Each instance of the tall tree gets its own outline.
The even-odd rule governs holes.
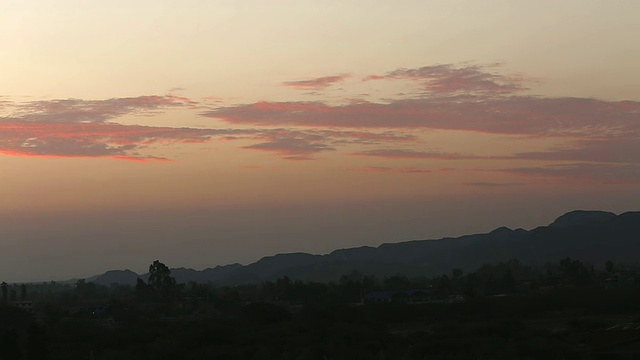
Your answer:
[[[163,300],[170,300],[176,295],[177,291],[176,279],[171,276],[171,271],[166,265],[156,259],[149,267],[149,275],[148,284],[155,292],[158,297]]]

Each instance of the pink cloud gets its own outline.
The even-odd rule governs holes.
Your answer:
[[[194,106],[196,103],[187,98],[170,95],[164,96],[144,96],[124,98],[115,98],[103,100],[62,99],[34,101],[17,106],[16,112],[11,118],[29,122],[89,123],[96,123],[105,122],[129,114],[143,114],[151,111],[174,107]]]
[[[154,127],[100,123],[78,123],[72,124],[58,123],[14,122],[0,121],[0,153],[16,156],[63,157],[109,157],[122,160],[139,161],[162,160],[162,158],[139,155],[137,151],[153,144],[162,143],[190,143],[207,141],[213,136],[217,135],[217,131],[183,128]]]
[[[498,134],[549,136],[584,136],[634,132],[640,135],[640,103],[630,101],[614,102],[592,99],[568,98],[542,98],[529,96],[525,97],[491,98],[462,97],[410,99],[393,101],[389,103],[363,103],[340,105],[331,105],[318,102],[263,102],[212,109],[200,114],[207,117],[217,118],[232,124],[271,126],[284,126],[409,129],[413,128],[474,131]]]
[[[424,89],[430,92],[443,94],[446,93],[476,93],[509,94],[524,90],[523,81],[521,77],[501,75],[487,71],[488,66],[470,65],[461,67],[457,67],[452,64],[439,64],[441,65],[426,66],[413,69],[399,69],[389,72],[384,75],[374,75],[364,78],[365,81],[372,80],[393,80],[404,79],[418,81]]]
[[[387,103],[351,103],[340,105],[332,105],[319,102],[265,102],[213,109],[201,115],[222,119],[233,124],[272,126],[295,126],[310,130],[320,128],[344,129],[363,131],[371,129],[384,129],[391,134],[410,129],[425,129],[474,131],[484,133],[541,137],[565,137],[569,141],[566,146],[542,151],[517,153],[512,155],[485,157],[475,155],[407,149],[381,149],[357,151],[352,155],[382,157],[391,159],[490,160],[525,160],[582,161],[608,163],[640,163],[640,101],[609,101],[586,98],[562,98],[527,96],[500,96],[477,95],[437,97],[427,97],[416,99],[391,100]],[[552,169],[551,173],[573,174],[578,175],[577,171]],[[625,172],[624,168],[613,168],[608,174],[613,180],[616,169]],[[335,148],[338,144],[332,142],[331,147]],[[628,179],[629,174],[620,175]],[[380,139],[381,144],[389,143]]]
[[[478,160],[537,160],[624,164],[640,164],[640,101],[608,101],[588,98],[550,97],[516,94],[525,89],[522,77],[501,75],[491,71],[493,66],[457,66],[446,64],[410,69],[399,69],[365,80],[414,80],[422,89],[419,97],[408,99],[404,96],[382,102],[346,101],[339,105],[319,101],[311,102],[283,101],[221,106],[217,102],[219,98],[207,99],[212,107],[199,115],[223,120],[229,124],[256,127],[240,129],[203,129],[133,126],[116,124],[117,118],[127,115],[150,114],[170,108],[198,109],[197,103],[187,98],[170,95],[89,100],[73,99],[34,101],[21,104],[0,101],[0,106],[13,111],[10,116],[0,117],[0,153],[28,156],[76,156],[109,157],[126,160],[156,161],[161,158],[140,155],[141,150],[162,143],[200,143],[214,139],[243,141],[241,149],[269,152],[288,160],[312,160],[322,152],[339,150],[344,146],[376,145],[377,149],[363,148],[350,149],[352,155],[393,159]],[[565,137],[568,145],[541,151],[534,151],[494,157],[419,149],[418,130],[455,130],[534,137]],[[285,85],[300,88],[322,89],[346,79],[347,74],[286,82]],[[385,172],[411,172],[410,168],[392,169]],[[559,168],[551,168],[555,174]]]
[[[287,81],[282,84],[286,86],[307,90],[321,90],[326,88],[338,82],[341,82],[350,77],[350,75],[336,75],[334,76],[328,76],[310,79],[305,80],[293,81]]]
[[[138,150],[157,143],[185,143],[204,142],[217,135],[217,131],[183,128],[155,127],[135,125],[122,125],[109,121],[128,114],[144,114],[171,107],[190,107],[196,103],[186,98],[168,95],[166,96],[145,96],[99,100],[66,99],[33,101],[12,106],[13,113],[9,116],[0,118],[0,153],[17,156],[60,157],[109,157],[120,160],[145,162],[167,160],[159,157],[140,155]]]
[[[15,106],[12,116],[0,118],[0,152],[9,155],[52,157],[110,157],[122,160],[141,161],[159,160],[160,158],[139,155],[138,151],[159,143],[200,143],[216,138],[223,140],[247,140],[255,143],[243,148],[270,152],[291,157],[310,158],[313,153],[335,150],[335,146],[347,144],[373,144],[387,142],[408,142],[416,140],[414,136],[387,132],[356,131],[321,129],[294,130],[281,128],[269,129],[203,129],[160,127],[118,124],[112,121],[123,115],[149,112],[171,107],[190,107],[195,103],[188,99],[174,96],[142,96],[129,98],[117,98],[105,100],[88,100],[76,99],[35,101]]]
[[[514,95],[525,89],[523,76],[507,76],[490,71],[496,65],[484,66],[475,65],[459,66],[444,64],[411,69],[398,69],[382,75],[369,76],[364,80],[396,80],[401,79],[418,81],[425,90],[418,98],[406,99],[391,99],[383,103],[354,101],[340,105],[333,105],[319,101],[311,102],[261,102],[216,108],[203,112],[203,116],[217,118],[233,124],[268,126],[294,126],[314,128],[340,128],[431,129],[473,131],[497,134],[536,136],[579,136],[588,138],[619,135],[640,134],[640,103],[633,101],[608,101],[586,98],[523,96]]]

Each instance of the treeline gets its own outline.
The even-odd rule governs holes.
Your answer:
[[[467,274],[459,269],[434,277],[408,277],[400,274],[382,279],[353,271],[332,283],[302,282],[285,277],[260,284],[226,287],[200,283],[177,284],[167,266],[158,261],[151,263],[149,281],[139,280],[136,286],[113,285],[108,287],[81,280],[73,284],[2,285],[8,295],[0,309],[0,359],[210,359],[406,359],[443,358],[447,359],[488,358],[496,359],[541,358],[585,359],[594,355],[597,347],[593,338],[597,331],[613,324],[622,316],[628,316],[629,321],[640,321],[640,277],[634,268],[608,262],[600,271],[587,263],[567,258],[556,263],[538,267],[526,266],[515,260],[483,267]],[[384,303],[367,303],[367,293],[398,292],[429,288],[437,301],[409,304],[404,297],[391,297]],[[21,298],[21,289],[27,290],[26,298],[34,302],[31,312],[11,305],[11,289],[16,290],[16,298]],[[447,301],[453,294],[464,301]]]
[[[207,311],[211,312],[220,307],[255,302],[266,302],[292,306],[332,303],[352,304],[365,302],[367,294],[386,291],[401,291],[430,288],[435,298],[442,299],[453,296],[466,300],[495,295],[535,294],[565,288],[631,288],[640,287],[640,272],[637,268],[608,261],[601,269],[597,269],[591,264],[566,257],[557,263],[549,263],[539,267],[524,265],[516,260],[484,266],[473,272],[465,273],[459,269],[453,269],[450,273],[432,277],[410,277],[400,274],[382,279],[362,273],[356,270],[344,275],[337,282],[323,283],[294,280],[286,276],[275,281],[237,286],[219,286],[213,283],[197,283],[177,284],[166,264],[156,261],[149,268],[150,276],[146,282],[139,278],[135,286],[113,284],[109,286],[99,285],[82,279],[72,284],[62,284],[54,282],[37,284],[12,284],[2,283],[2,305],[26,301],[33,302],[33,310],[40,314],[56,313],[61,316],[70,311],[79,312],[87,311],[98,305],[102,314],[116,307],[152,309],[152,304],[177,305],[181,307],[164,306],[165,309],[174,309],[173,313],[190,311],[202,304],[208,304]]]
[[[382,279],[355,270],[342,276],[338,281],[326,283],[300,281],[284,276],[276,280],[257,284],[233,286],[219,286],[214,283],[196,283],[178,284],[172,276],[169,267],[157,260],[150,265],[148,281],[138,280],[135,286],[115,284],[104,286],[81,279],[72,284],[63,284],[54,282],[35,284],[9,284],[2,282],[2,304],[29,301],[33,302],[34,309],[41,312],[52,307],[65,308],[123,303],[133,306],[140,304],[205,303],[246,303],[259,301],[292,305],[305,305],[329,302],[340,303],[361,303],[367,294],[385,291],[401,291],[419,289],[432,289],[439,298],[454,295],[467,299],[497,295],[529,294],[544,292],[562,288],[603,288],[640,287],[640,272],[638,268],[609,261],[597,270],[592,264],[569,258],[565,258],[556,263],[548,263],[540,267],[524,265],[517,260],[483,266],[473,272],[465,273],[460,269],[452,269],[450,273],[432,277],[409,277],[399,274]]]

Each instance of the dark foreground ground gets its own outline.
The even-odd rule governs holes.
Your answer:
[[[229,301],[209,307],[207,303],[190,303],[191,311],[184,311],[185,305],[154,304],[136,307],[114,302],[100,314],[81,312],[75,314],[50,312],[40,317],[10,306],[1,307],[2,326],[0,355],[2,359],[136,359],[486,359],[601,359],[638,358],[640,354],[640,323],[640,308],[640,291],[636,289],[587,289],[565,288],[542,294],[489,296],[453,303],[408,304],[404,303],[358,304],[325,303],[303,306],[261,302],[245,303]]]
[[[468,275],[454,268],[449,275],[409,278],[400,274],[381,280],[353,271],[334,283],[318,283],[295,281],[285,277],[261,284],[221,287],[214,284],[177,284],[168,267],[158,261],[151,264],[149,281],[139,279],[135,287],[115,284],[107,287],[80,280],[72,284],[1,284],[2,298],[0,305],[0,359],[74,360],[253,359],[381,359],[640,359],[640,270],[608,261],[600,271],[587,263],[567,258],[543,268],[524,266],[516,260],[483,267]]]

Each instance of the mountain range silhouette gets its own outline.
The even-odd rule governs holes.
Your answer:
[[[377,247],[368,246],[335,250],[329,254],[317,255],[302,253],[288,253],[265,257],[249,265],[233,264],[200,270],[185,268],[172,268],[171,273],[178,283],[197,282],[206,283],[210,282],[222,285],[233,285],[262,282],[287,276],[295,280],[328,282],[337,280],[343,275],[355,270],[367,275],[386,277],[400,273],[410,276],[431,276],[450,272],[454,268],[472,271],[484,265],[517,259],[523,264],[539,266],[568,257],[592,263],[595,267],[603,267],[606,261],[631,264],[640,263],[640,211],[623,213],[619,215],[609,212],[576,210],[562,215],[549,225],[529,230],[500,227],[488,233],[433,240],[418,240],[383,244]],[[134,285],[138,278],[147,279],[148,274],[138,274],[129,270],[114,270],[86,279],[100,285],[122,284]]]

